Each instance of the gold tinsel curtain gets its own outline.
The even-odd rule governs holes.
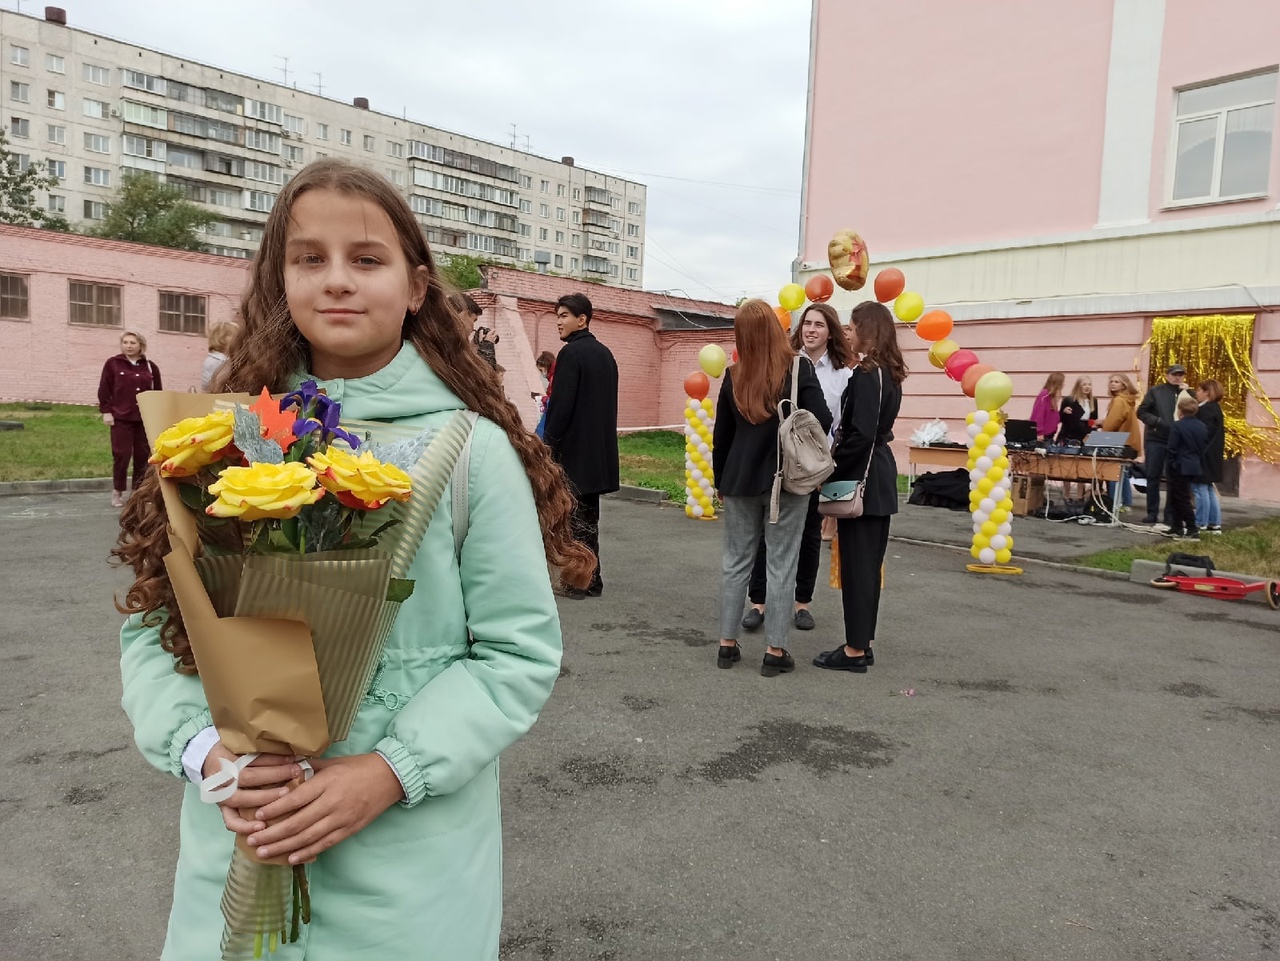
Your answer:
[[[1221,402],[1225,424],[1225,452],[1228,457],[1251,454],[1273,464],[1280,459],[1280,418],[1258,380],[1251,362],[1255,314],[1233,315],[1154,317],[1150,341],[1149,386],[1163,381],[1163,373],[1170,364],[1179,363],[1187,368],[1187,386],[1192,389],[1203,380],[1216,379],[1222,384],[1224,394]],[[1258,400],[1273,422],[1271,426],[1262,427],[1249,424],[1246,419],[1246,403],[1250,393]]]

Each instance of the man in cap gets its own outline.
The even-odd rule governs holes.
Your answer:
[[[1178,397],[1183,392],[1186,370],[1183,365],[1175,363],[1166,368],[1165,383],[1152,387],[1146,394],[1139,406],[1137,416],[1145,424],[1144,439],[1147,508],[1144,522],[1153,525],[1161,522],[1161,485],[1165,470],[1165,460],[1170,430],[1175,420]],[[1165,504],[1163,524],[1171,524],[1169,505]]]

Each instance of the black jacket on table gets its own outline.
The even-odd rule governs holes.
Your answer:
[[[618,368],[612,353],[586,329],[569,334],[556,359],[554,382],[547,404],[543,438],[578,493],[586,495],[607,493],[619,490],[619,461],[617,436]]]
[[[1204,455],[1205,467],[1204,475],[1199,479],[1199,483],[1221,483],[1223,478],[1223,469],[1225,441],[1224,417],[1219,403],[1215,401],[1207,401],[1199,407],[1196,418],[1205,424],[1208,429],[1208,444]]]
[[[864,494],[863,515],[886,516],[898,513],[897,469],[896,461],[889,446],[894,437],[892,429],[901,406],[902,389],[885,369],[878,371],[855,367],[844,394],[838,444],[834,452],[835,470],[830,480],[861,481],[871,459]]]
[[[1165,382],[1149,389],[1138,407],[1137,416],[1146,426],[1144,437],[1146,441],[1167,441],[1175,418],[1177,399],[1183,388]]]
[[[1170,430],[1166,455],[1166,470],[1168,474],[1184,477],[1196,483],[1205,471],[1204,458],[1209,442],[1208,426],[1194,416],[1176,421]]]
[[[778,430],[780,423],[777,413],[761,423],[752,425],[739,411],[734,400],[732,379],[736,365],[726,371],[718,399],[713,437],[712,462],[716,488],[722,496],[759,496],[770,492],[778,466]],[[811,361],[801,357],[797,398],[798,407],[812,412],[826,431],[830,430],[833,419]],[[789,369],[779,396],[790,398],[791,374]],[[557,390],[559,373],[557,368]]]

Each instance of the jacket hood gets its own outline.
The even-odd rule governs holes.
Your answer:
[[[342,405],[344,418],[388,421],[445,411],[462,410],[464,405],[419,354],[411,342],[405,341],[397,354],[385,367],[363,378],[320,380],[305,372],[296,373],[290,380],[291,389],[310,379],[315,379],[328,396]]]

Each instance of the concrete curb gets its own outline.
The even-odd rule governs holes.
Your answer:
[[[1163,562],[1138,559],[1133,561],[1128,577],[1132,582],[1147,585],[1156,577],[1164,574],[1165,566]],[[1248,584],[1263,582],[1269,579],[1255,575],[1241,574],[1215,570],[1213,576],[1228,578],[1238,580]],[[1204,576],[1204,570],[1182,565],[1175,565],[1173,573],[1184,573],[1191,576]]]
[[[105,478],[80,478],[57,480],[24,481],[0,483],[0,497],[42,494],[104,492],[112,490],[112,478]]]
[[[1131,575],[1124,572],[1101,569],[1066,563],[1015,555],[1010,562],[1016,565],[1035,565],[1113,580],[1129,580]],[[925,547],[941,548],[969,555],[969,548],[953,544],[890,535],[890,541]]]
[[[622,485],[619,490],[605,496],[618,499],[646,503],[662,504],[668,500],[666,491],[626,485]]]

